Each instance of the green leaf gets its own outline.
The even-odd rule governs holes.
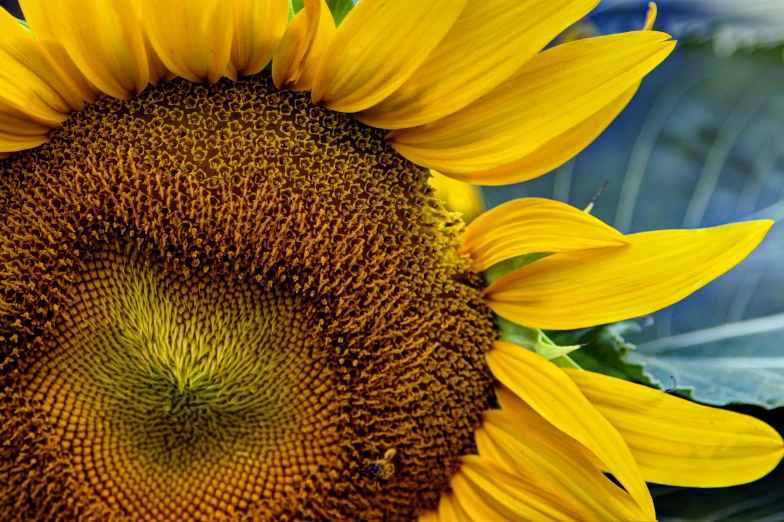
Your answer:
[[[673,374],[679,383],[694,386],[693,399],[715,405],[734,403],[752,404],[772,408],[784,405],[784,355],[781,348],[781,343],[784,336],[784,313],[775,315],[731,323],[657,339],[639,345],[637,351],[629,356],[629,360],[639,364],[644,364],[647,370],[660,379]]]
[[[500,338],[503,341],[515,344],[541,355],[560,367],[580,369],[579,365],[574,362],[568,355],[582,346],[580,345],[560,346],[553,342],[545,333],[540,330],[526,327],[516,324],[501,317],[496,316],[495,320],[501,334]]]
[[[582,369],[570,356],[566,355],[552,359],[551,362],[557,366],[563,368]]]
[[[303,0],[288,0],[289,14],[289,20],[291,20],[298,12],[304,8]]]
[[[527,254],[511,258],[500,262],[493,265],[483,272],[483,276],[489,285],[504,275],[545,257],[553,254],[549,253],[534,253],[532,254]]]
[[[654,387],[659,388],[659,384],[653,379],[651,375],[645,372],[642,364],[629,363],[626,358],[636,348],[622,336],[631,333],[641,332],[641,325],[631,320],[599,327],[565,332],[550,332],[550,336],[556,344],[575,344],[582,345],[582,350],[571,355],[575,362],[584,369],[627,380]],[[677,390],[682,393],[686,390]]]
[[[336,26],[338,26],[353,8],[355,4],[352,0],[325,0],[330,9],[334,18]]]
[[[543,331],[518,325],[501,317],[496,316],[496,322],[501,333],[501,340],[519,345],[531,351],[535,351],[544,357],[551,360],[566,355],[582,347],[580,345],[560,346],[554,343]]]
[[[355,4],[352,0],[326,0],[326,3],[330,10],[335,21],[336,26],[340,24],[348,13],[352,10]],[[289,19],[293,18],[294,15],[304,8],[303,0],[289,0]]]

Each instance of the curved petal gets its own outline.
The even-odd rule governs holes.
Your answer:
[[[234,23],[234,30],[232,48],[229,65],[233,70],[235,75],[246,76],[258,73],[270,62],[277,46],[285,31],[288,18],[288,6],[286,0],[235,0],[233,17]]]
[[[11,125],[11,118],[21,126],[23,135],[28,135],[42,126],[51,128],[58,127],[68,116],[72,108],[59,93],[62,88],[40,46],[33,37],[17,20],[4,10],[0,9],[0,113],[7,114],[8,121],[0,123],[0,131],[17,134],[17,125]]]
[[[626,441],[646,481],[682,487],[727,487],[754,481],[764,476],[775,468],[784,455],[784,440],[774,429],[758,419],[732,412],[700,405],[651,388],[592,372],[568,369],[564,370],[601,414],[617,429]]]
[[[67,100],[73,110],[83,110],[85,101],[89,103],[95,102],[99,95],[99,90],[87,80],[83,73],[79,70],[68,54],[63,43],[58,37],[55,29],[59,23],[55,13],[49,9],[50,4],[49,0],[18,0],[25,18],[48,60],[64,87],[61,92],[62,97]]]
[[[163,62],[153,47],[143,19],[143,12],[141,4],[137,2],[136,5],[142,30],[143,39],[149,67],[149,83],[157,87],[163,81],[177,77],[167,67]]]
[[[456,499],[453,492],[446,492],[441,495],[437,513],[439,522],[472,522],[471,518],[462,509]]]
[[[431,171],[432,176],[429,180],[429,184],[433,188],[435,197],[442,199],[446,202],[446,207],[449,211],[462,213],[462,220],[466,223],[470,223],[480,215],[484,210],[484,202],[482,194],[478,187],[452,179],[441,174],[436,171]]]
[[[552,490],[577,503],[599,520],[645,520],[646,516],[630,496],[607,477],[588,459],[583,455],[584,448],[572,438],[558,430],[519,399],[513,398],[523,405],[518,409],[493,410],[485,412],[483,425],[475,434],[479,453],[511,473],[520,474],[529,474]],[[522,408],[528,408],[524,414],[520,415]],[[507,388],[506,393],[513,396]]]
[[[334,36],[336,29],[334,20],[329,9],[324,0],[306,0],[304,8],[296,15],[289,25],[275,54],[272,70],[273,82],[278,89],[286,88],[296,91],[307,90],[311,88],[316,68],[322,57],[324,50]]]
[[[773,221],[752,221],[705,229],[653,231],[624,236],[629,244],[621,247],[555,254],[530,264],[498,279],[487,288],[485,297],[489,307],[497,314],[516,323],[536,328],[564,330],[599,325],[648,314],[681,300],[730,269],[746,257],[761,242]]]
[[[472,261],[472,269],[477,272],[483,271],[494,264],[516,256],[533,253],[562,252],[621,246],[628,243],[622,234],[589,214],[566,204],[541,198],[522,198],[502,204],[484,213],[469,225],[461,237],[463,245],[458,253],[469,253]]]
[[[463,174],[452,173],[444,174],[455,179],[478,185],[491,186],[506,185],[526,181],[548,173],[562,165],[575,156],[596,139],[629,103],[639,87],[639,82],[603,108],[582,122],[570,128],[521,158],[508,164],[485,171]],[[650,2],[643,30],[651,30],[656,18],[657,8],[655,3]]]
[[[363,0],[354,7],[341,24],[334,38],[325,51],[314,80],[312,98],[314,103],[320,103],[330,109],[343,112],[356,112],[372,106],[384,99],[399,87],[411,76],[449,31],[465,7],[467,0],[399,0],[395,1],[375,0]]]
[[[7,157],[18,151],[34,148],[49,141],[49,129],[47,128],[47,132],[35,134],[19,134],[12,131],[8,132],[4,132],[3,120],[5,119],[0,112],[0,157]],[[30,129],[24,129],[29,131]]]
[[[143,34],[137,5],[126,0],[104,0],[97,2],[90,0],[73,0],[65,2],[48,2],[46,8],[51,16],[57,20],[52,29],[75,65],[86,78],[102,92],[119,99],[130,99],[142,92],[149,83],[149,69]]]
[[[487,522],[540,520],[577,521],[585,522],[598,519],[569,499],[547,488],[529,476],[521,476],[510,473],[481,456],[468,455],[462,458],[461,468],[450,480],[455,499],[471,520]]]
[[[463,174],[449,173],[443,174],[454,179],[478,185],[489,186],[506,185],[526,181],[551,172],[575,156],[596,139],[626,106],[637,91],[638,83],[606,106],[580,123],[566,130],[518,160],[486,171]]]
[[[486,95],[458,112],[426,125],[392,131],[388,138],[395,149],[408,159],[420,165],[449,173],[465,174],[493,169],[517,160],[532,152],[598,112],[635,85],[670,53],[674,45],[667,34],[651,31],[632,32],[586,39],[559,45],[536,56],[507,81]]]
[[[371,126],[391,129],[418,126],[451,114],[491,91],[517,71],[558,34],[585,15],[598,4],[598,0],[470,0],[458,20],[449,32],[411,77],[397,90],[378,104],[358,114],[357,119]]]
[[[592,451],[631,495],[649,519],[656,519],[652,500],[641,474],[628,447],[618,432],[590,403],[566,374],[561,369],[537,354],[510,343],[495,341],[486,356],[488,365],[494,376],[543,417],[561,431],[572,437]]]
[[[194,82],[216,83],[226,71],[232,49],[233,33],[233,3],[222,0],[199,0],[197,8],[186,0],[139,0],[142,6],[143,22],[149,40],[157,55],[170,71],[177,75]]]

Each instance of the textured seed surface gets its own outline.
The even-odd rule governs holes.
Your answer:
[[[462,455],[473,451],[473,432],[493,393],[483,354],[495,336],[491,319],[480,298],[481,282],[455,253],[460,223],[431,196],[426,171],[406,162],[383,144],[382,133],[309,103],[307,95],[275,91],[261,74],[247,81],[204,86],[175,80],[127,102],[105,99],[70,118],[49,144],[1,161],[0,165],[0,259],[0,441],[0,509],[14,520],[407,520],[435,505]],[[383,481],[367,476],[366,466],[394,448],[394,474]]]

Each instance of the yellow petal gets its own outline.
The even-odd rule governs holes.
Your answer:
[[[444,174],[454,179],[478,185],[491,186],[506,185],[526,181],[551,172],[575,156],[596,139],[626,106],[637,91],[638,83],[606,106],[582,122],[568,129],[521,158],[505,165],[481,172],[463,174],[451,173]]]
[[[469,173],[490,170],[522,158],[593,115],[632,88],[670,53],[674,45],[666,34],[649,31],[640,31],[580,40],[557,46],[536,56],[506,82],[462,110],[432,123],[417,127],[392,131],[389,138],[394,148],[404,156],[415,163],[447,173]]]
[[[140,0],[142,5],[143,21],[150,43],[160,59],[172,73],[192,81],[212,83],[217,82],[226,71],[232,49],[233,33],[233,3],[222,0],[197,0],[193,1],[181,0]]]
[[[483,415],[483,425],[475,433],[479,454],[512,473],[529,474],[550,489],[575,502],[599,520],[645,520],[646,516],[629,495],[610,480],[588,459],[583,455],[584,448],[572,438],[558,430],[519,399],[514,397],[521,405],[519,409],[490,410]],[[508,389],[504,392],[508,395],[513,395]]]
[[[43,126],[54,128],[66,119],[71,110],[70,106],[58,91],[62,86],[52,69],[39,44],[33,37],[17,20],[4,10],[0,8],[0,112],[20,124],[23,129],[32,123],[31,128],[39,128]],[[0,123],[0,131],[15,134],[19,127],[10,121]],[[30,131],[22,134],[30,135]]]
[[[463,456],[460,470],[450,481],[456,500],[471,520],[487,522],[528,521],[550,520],[587,522],[596,519],[588,512],[569,499],[545,487],[528,474],[523,476],[510,473],[481,456]]]
[[[56,16],[56,12],[50,9],[50,0],[19,0],[25,18],[57,76],[63,87],[57,90],[74,110],[83,110],[85,101],[89,103],[95,102],[100,94],[97,88],[88,81],[84,75],[77,67],[66,51],[64,44],[59,38],[56,29],[61,21]]]
[[[57,20],[52,29],[73,62],[86,78],[102,92],[119,99],[131,99],[143,91],[149,83],[149,69],[139,15],[138,5],[127,0],[72,0],[47,3],[48,14]]]
[[[478,187],[459,181],[452,179],[441,174],[436,171],[431,171],[432,176],[429,180],[429,184],[433,188],[435,197],[439,198],[445,201],[446,207],[449,211],[462,213],[462,220],[466,223],[470,223],[484,211],[484,202],[481,191]]]
[[[142,30],[143,39],[148,62],[149,70],[148,76],[150,84],[157,86],[163,81],[176,77],[176,75],[169,70],[158,55],[150,41],[143,17],[143,12],[141,4],[137,2],[136,6]]]
[[[235,0],[234,11],[234,31],[232,48],[229,65],[236,75],[243,76],[253,75],[261,71],[271,60],[277,46],[285,31],[288,18],[288,8],[286,0]]]
[[[49,141],[49,130],[47,127],[44,132],[35,132],[36,128],[23,128],[17,130],[27,131],[27,134],[11,131],[2,130],[9,127],[3,123],[9,119],[0,112],[0,154],[6,154],[10,155],[14,152],[34,148]]]
[[[472,269],[477,272],[483,271],[494,264],[516,256],[533,253],[578,251],[597,248],[621,246],[627,244],[622,234],[589,214],[563,203],[539,198],[524,198],[507,202],[484,213],[468,226],[461,238],[463,245],[459,253],[469,253],[472,261]]]
[[[455,497],[453,492],[446,492],[441,495],[437,513],[439,522],[473,522],[460,506]]]
[[[681,300],[730,269],[746,257],[760,242],[771,225],[772,221],[753,221],[695,230],[669,230],[640,233],[624,236],[629,244],[621,247],[555,254],[530,264],[498,279],[486,289],[486,300],[492,311],[509,320],[534,328],[563,330],[599,325],[648,314]]]
[[[590,117],[547,142],[518,160],[486,171],[461,174],[455,173],[444,174],[454,179],[474,184],[489,186],[506,185],[526,181],[550,172],[574,157],[597,138],[627,105],[639,87],[638,83]],[[656,17],[656,5],[651,1],[643,30],[651,30]]]
[[[312,98],[314,103],[320,103],[330,109],[343,112],[355,112],[371,107],[392,93],[412,75],[449,31],[465,7],[467,0],[399,0],[395,1],[377,0],[364,0],[355,6],[343,21],[327,49],[317,71],[313,86]]]
[[[289,25],[276,52],[273,62],[272,73],[273,82],[278,89],[285,88],[296,91],[309,90],[312,85],[315,71],[326,47],[334,36],[336,29],[334,20],[329,9],[324,0],[305,0],[305,6],[294,18]]]
[[[761,421],[749,416],[696,404],[654,389],[588,371],[564,370],[591,402],[625,439],[640,468],[646,481],[682,487],[726,487],[747,483],[761,478],[774,469],[784,454],[784,441],[774,429]]]
[[[29,116],[5,103],[0,102],[0,133],[4,133],[8,136],[15,136],[22,140],[25,137],[48,135],[52,129],[51,125],[34,121]]]
[[[646,18],[643,30],[652,30],[654,23],[656,19],[658,10],[657,9],[657,5],[653,2],[649,2],[648,6],[649,8],[646,15]]]
[[[599,0],[469,0],[462,14],[449,32],[411,77],[396,91],[377,105],[358,114],[357,119],[369,125],[392,129],[417,126],[430,122],[455,112],[484,95],[509,78],[558,34],[588,13]]]
[[[510,343],[495,341],[486,356],[488,365],[494,376],[554,426],[591,450],[631,495],[649,519],[655,519],[653,502],[640,472],[628,447],[618,432],[590,403],[566,374],[559,368],[539,355]]]

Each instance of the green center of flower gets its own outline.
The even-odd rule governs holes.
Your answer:
[[[383,133],[310,103],[307,94],[275,91],[264,74],[245,81],[206,86],[175,80],[127,102],[107,98],[72,117],[47,145],[2,162],[0,206],[10,218],[0,228],[0,252],[9,257],[0,292],[12,306],[0,318],[0,349],[7,361],[0,374],[7,393],[0,402],[4,417],[15,420],[0,427],[2,439],[18,441],[0,450],[23,455],[0,497],[19,497],[20,512],[39,519],[61,512],[80,519],[116,517],[174,520],[224,517],[406,519],[435,506],[461,456],[474,451],[473,432],[492,397],[492,382],[482,356],[497,334],[480,294],[483,282],[456,253],[460,222],[433,197],[425,171],[404,160],[384,144]],[[394,454],[394,471],[368,472],[386,454]]]
[[[45,355],[31,366],[24,389],[53,421],[55,431],[62,434],[62,446],[77,455],[73,469],[79,481],[92,485],[106,500],[139,519],[154,519],[157,512],[175,520],[184,507],[192,514],[213,515],[223,509],[247,507],[252,501],[283,499],[293,483],[301,483],[320,463],[332,458],[338,443],[334,418],[335,384],[320,344],[310,334],[309,313],[300,299],[247,282],[229,285],[222,278],[196,273],[187,278],[152,267],[126,255],[96,252],[74,281],[74,301],[58,315],[51,335],[47,336]],[[134,496],[145,499],[178,499],[174,506],[132,501]]]

